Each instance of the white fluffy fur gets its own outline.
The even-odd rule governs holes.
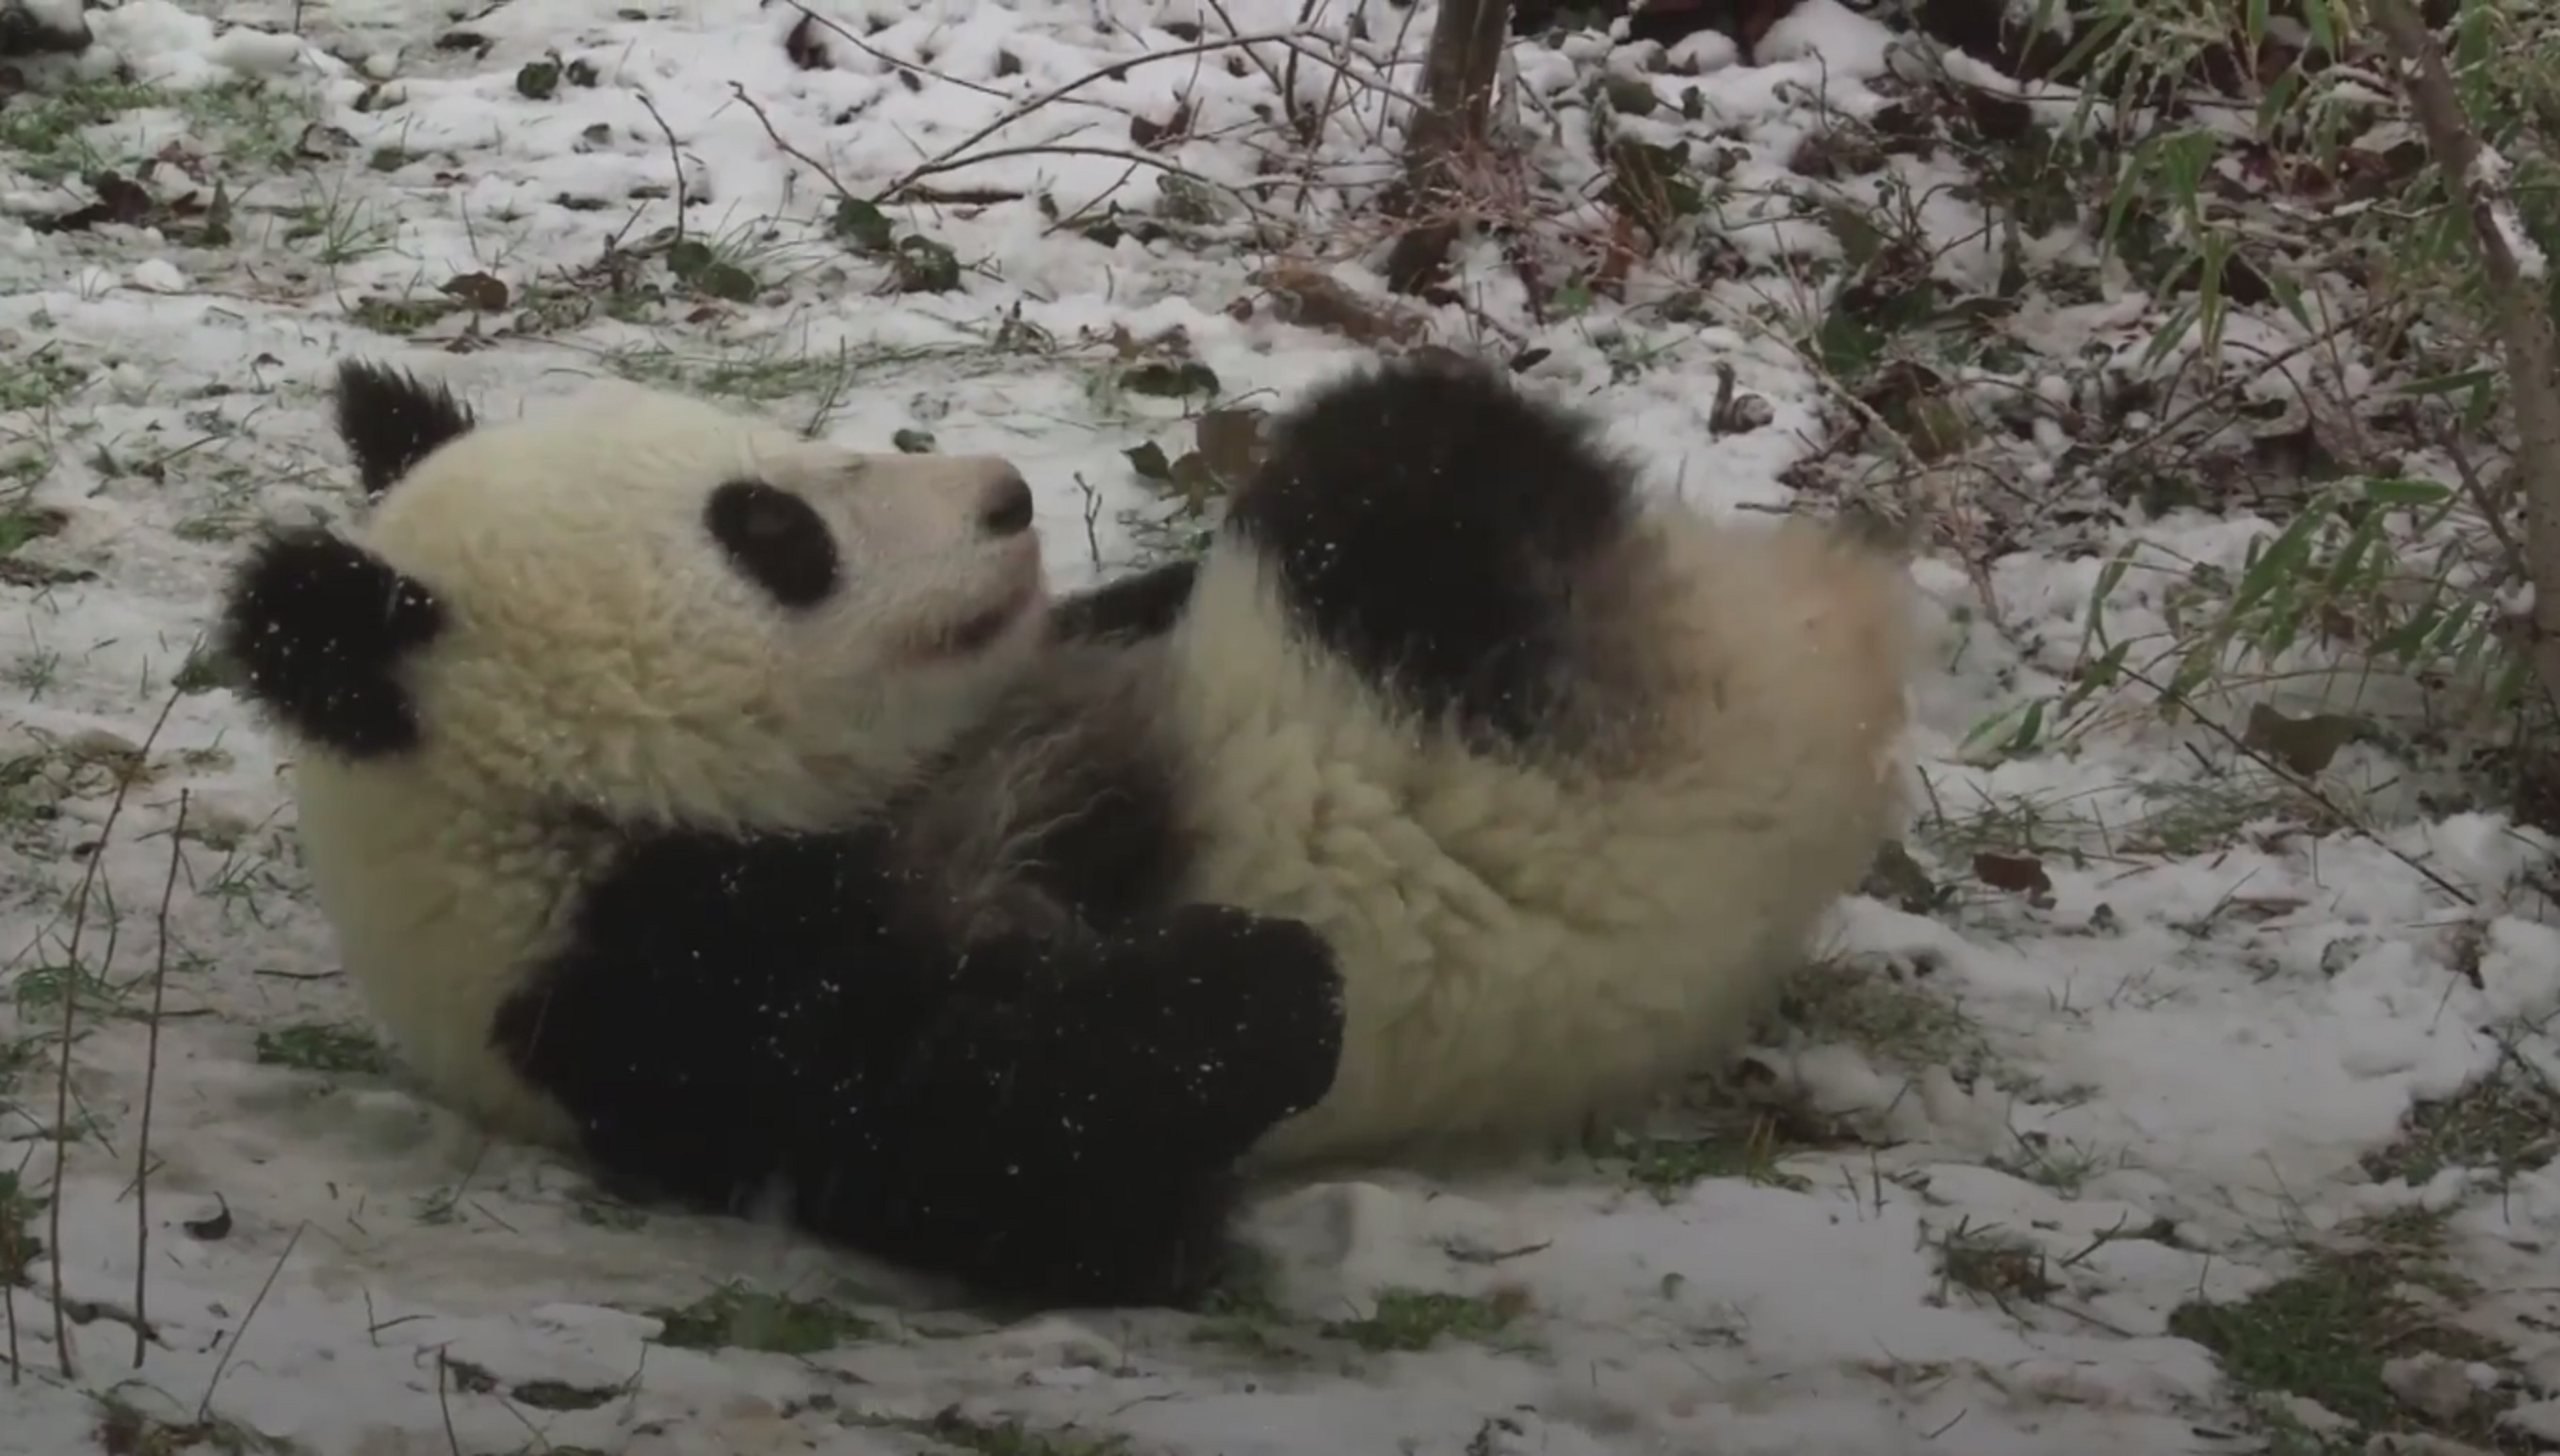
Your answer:
[[[1583,1118],[1636,1103],[1727,1049],[1802,952],[1820,914],[1860,877],[1901,809],[1906,578],[1898,566],[1802,523],[1771,532],[1730,530],[1669,507],[1648,519],[1656,565],[1624,607],[1636,675],[1654,711],[1571,753],[1490,758],[1390,715],[1335,660],[1312,653],[1280,625],[1267,572],[1255,557],[1220,544],[1174,645],[1175,714],[1193,750],[1190,802],[1209,848],[1194,870],[1192,893],[1312,921],[1344,956],[1350,1017],[1340,1077],[1329,1097],[1266,1137],[1256,1156],[1267,1164],[1384,1153],[1408,1140],[1497,1142],[1569,1131]]]
[[[359,539],[372,552],[440,595],[449,624],[402,674],[427,728],[415,753],[355,764],[307,745],[294,763],[299,831],[318,901],[337,929],[348,970],[405,1058],[440,1094],[521,1135],[560,1141],[565,1124],[547,1100],[530,1094],[487,1045],[490,1016],[525,971],[558,946],[572,899],[610,853],[605,834],[561,819],[563,801],[616,824],[822,826],[874,801],[1009,682],[1032,649],[1034,612],[1007,638],[971,658],[916,660],[911,649],[926,634],[1039,581],[1040,562],[1032,536],[989,544],[973,526],[988,488],[1012,469],[993,458],[851,453],[681,399],[606,387],[522,421],[485,423],[429,456],[384,498]],[[755,477],[797,492],[827,518],[843,555],[844,590],[816,610],[783,616],[718,558],[701,513],[709,488],[729,477]]]

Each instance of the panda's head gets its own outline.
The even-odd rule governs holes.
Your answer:
[[[1029,487],[1001,458],[860,453],[747,420],[696,401],[614,386],[524,420],[479,423],[445,392],[366,364],[340,370],[337,418],[374,509],[357,535],[308,526],[272,532],[241,566],[225,604],[220,640],[255,700],[315,757],[420,775],[496,814],[577,812],[622,824],[788,827],[829,823],[872,806],[979,717],[1036,651],[1045,592]]]

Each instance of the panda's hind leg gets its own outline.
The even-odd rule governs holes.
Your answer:
[[[1230,503],[1223,532],[1260,558],[1297,629],[1390,697],[1479,740],[1527,742],[1550,730],[1574,676],[1576,594],[1597,588],[1611,553],[1633,528],[1639,510],[1633,471],[1596,445],[1589,420],[1526,397],[1490,367],[1435,359],[1393,363],[1327,385],[1274,423],[1267,460]]]

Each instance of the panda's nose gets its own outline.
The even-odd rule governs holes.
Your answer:
[[[1001,539],[1020,535],[1032,527],[1034,519],[1034,497],[1030,485],[1019,472],[1009,470],[986,490],[979,509],[979,522],[982,532],[989,537]]]

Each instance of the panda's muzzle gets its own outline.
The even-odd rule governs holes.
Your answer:
[[[973,654],[988,647],[1010,626],[1022,617],[1038,594],[1037,583],[1012,591],[999,605],[967,618],[949,632],[941,645],[944,651],[955,654]]]
[[[980,506],[978,520],[981,531],[987,538],[1000,540],[1023,535],[1032,529],[1035,519],[1035,498],[1029,482],[1018,472],[1009,471],[989,487]]]
[[[917,656],[925,658],[968,656],[986,650],[1035,609],[1045,595],[1045,582],[1037,538],[1025,533],[1004,543],[1005,569],[1001,593],[976,610],[947,620],[937,629],[929,629],[917,646]]]

